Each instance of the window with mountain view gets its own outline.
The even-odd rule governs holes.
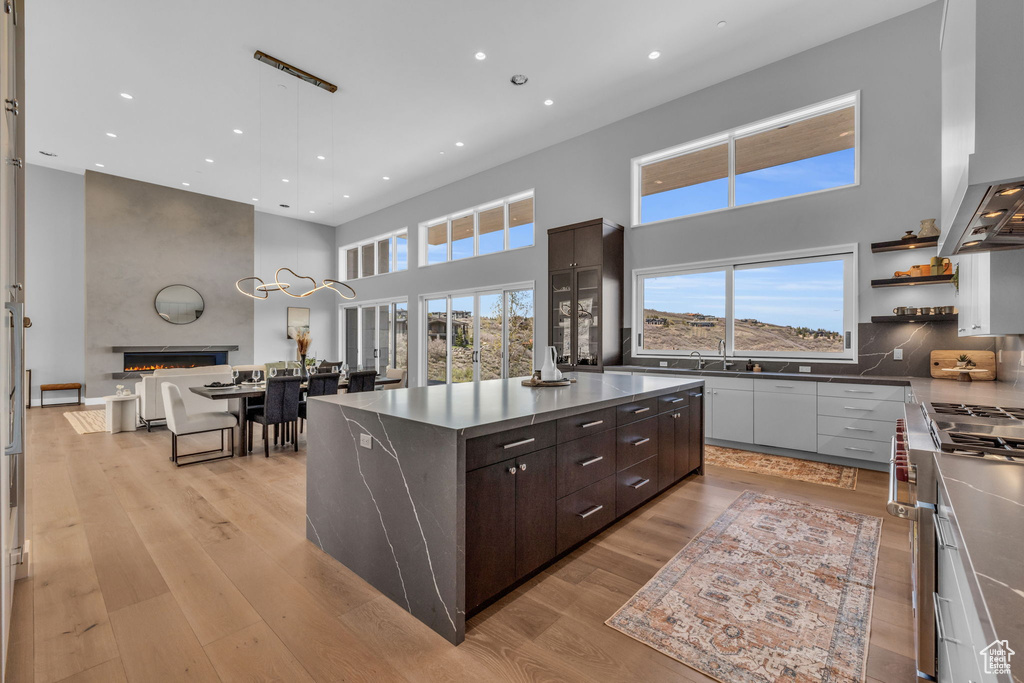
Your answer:
[[[692,352],[717,354],[720,340],[725,340],[728,355],[755,358],[773,357],[845,360],[855,358],[855,297],[854,252],[847,252],[790,258],[775,258],[723,265],[714,269],[688,270],[682,267],[637,274],[637,286],[641,299],[642,320],[634,321],[635,329],[643,330],[637,341],[636,356],[686,355]]]
[[[858,184],[857,143],[857,110],[860,94],[854,93],[759,122],[633,159],[634,180],[633,226],[849,186]]]

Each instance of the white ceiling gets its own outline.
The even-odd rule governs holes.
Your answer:
[[[491,0],[293,0],[284,3],[265,0],[100,0],[93,2],[34,0],[27,4],[26,111],[28,162],[78,172],[90,169],[244,202],[257,198],[256,209],[336,225],[927,4],[932,0],[520,0],[514,3]],[[340,86],[333,95],[256,62],[251,56],[257,48]],[[517,88],[508,82],[514,72],[529,75],[529,84]],[[647,59],[653,49],[663,53],[659,60]]]

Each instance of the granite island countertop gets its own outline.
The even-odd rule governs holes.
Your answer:
[[[399,391],[383,391],[316,397],[309,400],[335,404],[343,409],[350,408],[457,431],[467,437],[485,434],[498,429],[503,430],[602,408],[625,399],[635,400],[663,394],[682,388],[691,388],[704,383],[700,377],[653,377],[591,373],[566,373],[565,377],[577,379],[575,383],[565,387],[535,388],[522,386],[520,378],[417,387]]]

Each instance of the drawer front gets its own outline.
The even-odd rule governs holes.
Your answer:
[[[888,462],[890,457],[891,444],[887,442],[875,441],[852,438],[818,435],[818,453],[854,459],[865,460],[875,462]]]
[[[706,388],[711,389],[719,389],[740,390],[753,391],[756,382],[761,381],[753,378],[737,377],[722,377],[710,376],[704,378]]]
[[[659,413],[672,411],[687,407],[689,402],[689,395],[690,389],[685,389],[658,397]]]
[[[561,553],[589,536],[615,519],[615,476],[610,476],[559,500],[557,504],[557,527],[558,543],[557,552]]]
[[[906,387],[902,386],[876,385],[841,383],[833,383],[819,382],[817,391],[819,396],[827,396],[845,398],[856,398],[903,402],[905,401]]]
[[[815,395],[817,392],[817,383],[812,381],[796,381],[772,379],[765,378],[755,381],[754,386],[754,391],[760,393],[764,392],[773,393],[808,395]]]
[[[902,402],[839,397],[825,397],[819,395],[817,401],[818,415],[853,418],[876,420],[894,422],[904,416],[904,406]]]
[[[614,428],[616,423],[616,410],[614,406],[604,409],[559,419],[556,426],[557,442],[562,443],[593,434],[602,431]]]
[[[621,471],[616,474],[616,517],[620,516],[652,497],[658,491],[658,456],[649,458]]]
[[[616,453],[615,432],[610,430],[558,445],[556,449],[557,467],[557,497],[563,497],[610,475],[616,471]]]
[[[547,448],[555,444],[555,423],[552,421],[469,439],[466,443],[466,470],[469,471],[524,454]]]
[[[625,403],[616,407],[616,424],[620,426],[656,415],[658,410],[658,397]]]
[[[658,427],[657,416],[655,416],[617,428],[616,433],[616,470],[621,470],[631,466],[654,455],[658,452]]]
[[[819,416],[817,423],[818,435],[833,436],[889,442],[895,433],[896,422],[839,417]]]

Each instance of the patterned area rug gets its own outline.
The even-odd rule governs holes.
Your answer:
[[[795,681],[863,682],[865,675],[875,571],[882,519],[874,517],[746,491],[605,623],[610,626],[719,681],[751,683]]]
[[[71,424],[78,434],[85,434],[101,432],[106,432],[106,421],[104,408],[97,410],[75,411],[64,412],[63,415]]]
[[[756,453],[729,448],[705,445],[705,463],[744,471],[775,476],[852,490],[856,488],[857,478],[857,468],[781,456]]]

